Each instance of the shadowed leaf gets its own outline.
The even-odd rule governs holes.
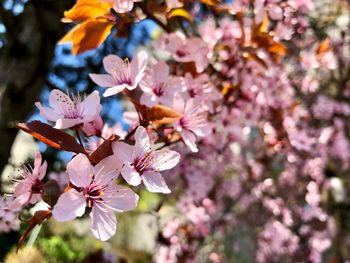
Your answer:
[[[90,162],[94,165],[95,165],[101,161],[103,159],[113,154],[112,145],[113,142],[117,141],[120,137],[117,135],[113,134],[98,147],[89,157]]]
[[[43,200],[44,201],[52,207],[56,204],[60,194],[60,190],[57,181],[53,180],[48,180],[43,186],[42,198]]]
[[[28,133],[35,138],[41,141],[54,148],[67,151],[78,153],[85,153],[85,149],[78,143],[74,137],[60,130],[54,128],[47,124],[43,123],[39,121],[33,121],[26,123],[17,123],[17,127],[27,133]]]

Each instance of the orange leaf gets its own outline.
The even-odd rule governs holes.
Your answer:
[[[17,123],[17,127],[27,133],[28,133],[35,138],[47,144],[52,147],[62,150],[78,153],[85,153],[85,149],[78,143],[74,137],[60,130],[54,128],[47,124],[43,123],[39,121],[33,121],[28,123]]]
[[[258,27],[259,32],[267,32],[269,21],[268,15],[265,13],[264,17],[262,21]]]
[[[331,50],[331,45],[330,40],[331,39],[327,38],[323,40],[319,45],[316,51],[317,55],[323,54]]]
[[[136,101],[131,99],[131,101],[134,105],[136,109],[141,116],[142,117],[141,122],[143,122],[143,124],[148,125],[148,122],[151,122],[155,124],[170,124],[175,122],[183,115],[171,108],[159,104],[149,108],[142,104]]]
[[[278,42],[274,42],[269,46],[268,51],[271,53],[282,57],[285,56],[287,53],[287,49],[282,43]]]
[[[112,8],[113,4],[96,0],[78,0],[74,6],[69,10],[64,12],[64,15],[63,22],[71,22],[73,21],[78,22],[82,22],[86,20],[90,20],[95,18],[102,17],[110,13],[110,9]]]
[[[73,46],[72,53],[76,55],[88,50],[94,49],[98,47],[99,45],[103,43],[110,33],[113,25],[110,21],[106,20],[91,20],[82,23],[76,26],[65,36],[58,43],[72,42]]]
[[[200,2],[208,5],[214,6],[222,2],[220,1],[222,0],[200,0]]]
[[[155,105],[149,110],[148,115],[148,120],[156,124],[170,124],[175,122],[183,115],[171,108],[161,105]]]
[[[192,22],[193,20],[193,19],[190,13],[186,10],[182,8],[178,8],[176,9],[172,9],[167,15],[167,19],[169,20],[175,17],[180,17],[187,20]]]

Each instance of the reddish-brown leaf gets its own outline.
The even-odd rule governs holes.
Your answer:
[[[117,141],[120,137],[117,135],[113,134],[98,147],[89,157],[90,162],[94,165],[95,165],[101,161],[103,159],[113,154],[112,145],[113,142]]]
[[[74,137],[60,130],[54,128],[47,124],[43,123],[39,121],[33,121],[26,123],[18,123],[17,126],[18,128],[31,135],[35,138],[41,141],[54,148],[67,151],[78,153],[85,153],[85,149],[78,143]]]
[[[17,244],[17,252],[21,246],[22,247],[23,244],[26,239],[34,228],[35,226],[39,225],[44,221],[51,217],[52,213],[51,214],[51,210],[42,210],[35,212],[34,216],[30,219],[24,222],[29,225],[28,229],[25,231],[19,240]]]

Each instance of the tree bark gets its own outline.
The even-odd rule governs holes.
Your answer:
[[[12,12],[3,8],[3,3],[1,3],[0,10],[1,22],[6,26],[6,33],[5,44],[0,50],[0,136],[1,140],[0,147],[0,172],[2,171],[9,160],[11,148],[18,131],[15,125],[18,122],[23,122],[30,114],[34,108],[34,103],[38,98],[45,84],[46,80],[54,54],[54,49],[57,42],[64,34],[64,25],[60,21],[64,11],[73,4],[73,0],[61,0],[57,1],[47,0],[29,0],[25,5],[23,12],[19,15],[15,16]]]

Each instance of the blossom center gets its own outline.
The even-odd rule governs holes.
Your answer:
[[[59,97],[61,98],[56,100],[58,101],[61,100],[61,105],[60,103],[61,111],[66,119],[73,119],[82,118],[81,107],[81,98],[79,94],[78,95],[78,96],[70,98],[69,95],[66,97]]]
[[[176,51],[176,55],[179,57],[184,57],[188,55],[188,54],[185,50],[181,49],[179,49]]]
[[[101,201],[103,196],[104,196],[104,189],[107,187],[101,187],[96,185],[98,184],[95,183],[93,183],[86,187],[83,192],[86,199],[87,205],[90,207],[92,207],[95,202]]]
[[[42,181],[37,178],[33,181],[31,189],[32,194],[33,193],[41,193],[43,188],[43,184]]]
[[[128,60],[126,59],[123,65],[119,65],[113,69],[113,74],[112,74],[117,83],[119,83],[119,85],[125,84],[130,85],[132,85],[131,75],[130,68],[130,64]]]
[[[146,156],[140,157],[135,159],[133,163],[131,164],[134,168],[140,175],[147,171],[147,170],[151,170],[150,169],[149,155],[144,155]]]
[[[182,117],[179,121],[180,125],[183,129],[189,129],[190,125],[190,120],[187,118],[186,117]]]
[[[165,83],[161,82],[163,83],[159,83],[154,86],[153,89],[152,88],[154,94],[159,97],[163,95],[164,95],[165,91]]]

